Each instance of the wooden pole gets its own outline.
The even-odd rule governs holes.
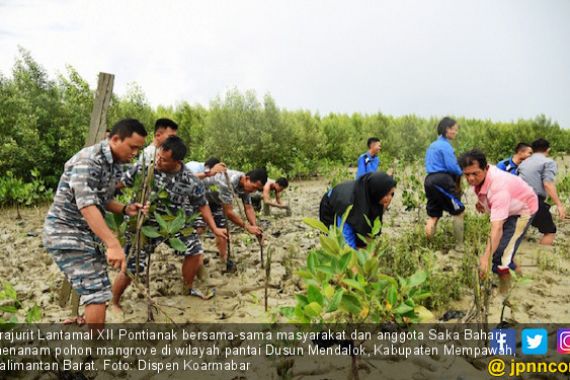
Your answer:
[[[94,144],[100,141],[104,138],[106,129],[107,128],[106,119],[108,109],[112,95],[112,93],[114,82],[114,74],[99,73],[98,85],[95,97],[88,136],[87,136],[85,145],[86,147]]]
[[[100,72],[99,74],[98,85],[95,96],[93,108],[91,116],[90,126],[85,143],[85,147],[90,146],[100,141],[105,137],[106,125],[106,117],[112,94],[114,82],[114,75]],[[79,295],[74,290],[73,293],[71,285],[66,278],[60,290],[59,305],[64,308],[68,302],[71,293],[71,299],[72,313],[75,318],[79,315]]]

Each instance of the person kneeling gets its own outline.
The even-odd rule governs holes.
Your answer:
[[[366,246],[367,242],[360,239],[358,235],[368,237],[371,233],[372,229],[368,222],[373,223],[378,217],[381,222],[384,212],[390,204],[394,195],[396,181],[390,176],[382,172],[364,174],[359,179],[342,183],[336,186],[324,195],[320,203],[319,218],[325,225],[330,226],[334,223],[340,227],[342,223],[342,217],[349,206],[352,207],[343,226],[343,235],[347,244],[353,248],[361,248]]]

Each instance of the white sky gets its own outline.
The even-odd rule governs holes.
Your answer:
[[[124,94],[128,82],[138,82],[152,105],[170,105],[182,100],[207,106],[211,99],[231,88],[253,89],[261,96],[269,91],[280,107],[327,112],[382,112],[393,115],[442,116],[448,114],[505,121],[533,117],[542,112],[567,128],[570,124],[570,0],[455,0],[331,1],[295,0],[107,1],[0,0],[0,72],[9,76],[19,45],[30,51],[35,60],[48,70],[52,78],[70,63],[95,88],[98,71],[115,73],[115,93]]]

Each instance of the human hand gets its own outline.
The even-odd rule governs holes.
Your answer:
[[[226,229],[218,228],[216,228],[213,232],[216,236],[225,240],[229,239],[228,238],[228,234]]]
[[[263,233],[262,229],[260,227],[252,225],[246,225],[245,227],[247,231],[251,234],[253,234],[259,237],[261,237]]]
[[[132,217],[137,215],[139,210],[141,210],[144,215],[147,215],[150,207],[150,202],[147,202],[144,206],[140,203],[132,203],[128,205],[125,209],[125,214],[128,216]]]
[[[124,251],[120,245],[114,245],[107,248],[106,254],[107,258],[107,261],[113,268],[122,270],[120,272],[126,272],[126,257]]]

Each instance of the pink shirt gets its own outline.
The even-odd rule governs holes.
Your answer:
[[[519,177],[500,170],[495,165],[490,165],[483,183],[479,188],[474,187],[474,190],[480,202],[490,214],[490,220],[495,221],[506,220],[509,216],[520,215],[532,215],[536,213],[538,209],[538,200],[537,196],[531,187],[523,180]]]

